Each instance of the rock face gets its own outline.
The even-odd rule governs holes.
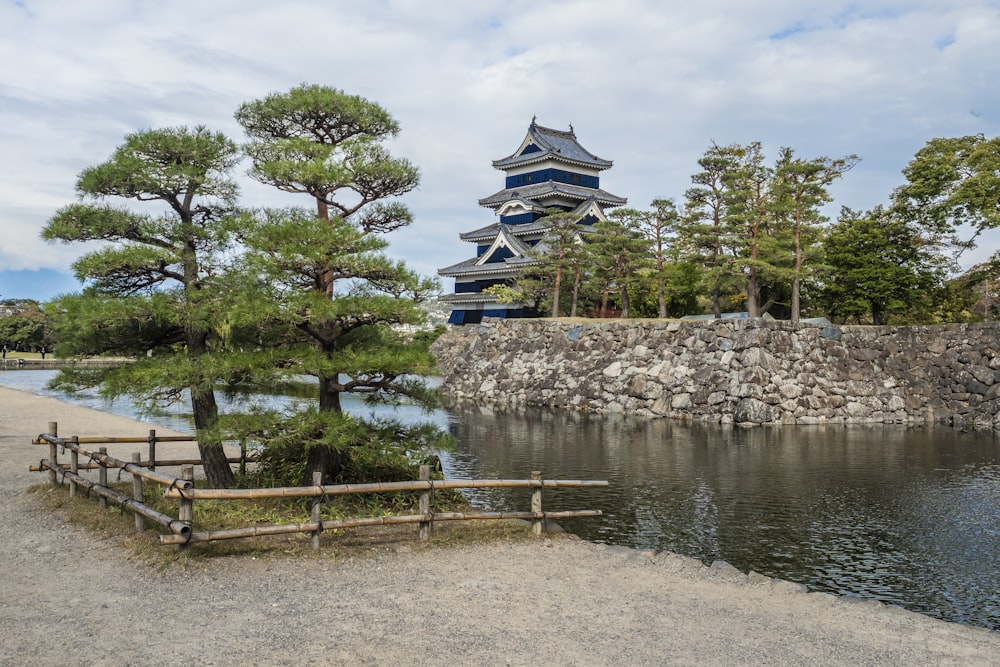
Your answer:
[[[958,425],[1000,429],[1000,323],[902,327],[816,326],[754,319],[688,322],[661,320],[605,320],[582,323],[527,319],[486,321],[483,325],[449,330],[432,348],[446,371],[441,390],[454,403],[476,402],[505,406],[544,406],[716,422],[754,424],[883,423],[948,422]]]

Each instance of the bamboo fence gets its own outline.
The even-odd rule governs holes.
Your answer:
[[[158,535],[159,544],[185,548],[192,543],[306,532],[311,533],[313,548],[320,548],[319,536],[323,531],[357,527],[418,523],[420,540],[430,539],[435,521],[450,521],[519,519],[531,521],[533,534],[541,534],[545,521],[551,519],[601,516],[601,510],[542,511],[542,489],[600,488],[609,486],[604,480],[543,480],[540,472],[532,472],[531,479],[481,480],[431,480],[429,465],[420,466],[420,479],[411,481],[359,484],[324,485],[318,472],[311,486],[246,489],[195,488],[193,467],[201,461],[188,459],[156,460],[154,445],[158,442],[193,442],[190,436],[156,436],[152,429],[147,437],[58,437],[58,423],[49,422],[49,432],[38,436],[33,443],[49,446],[49,456],[29,470],[48,473],[50,482],[55,485],[68,481],[70,496],[76,496],[78,487],[97,494],[102,505],[110,500],[135,513],[136,531],[145,531],[145,519],[151,520],[171,532]],[[239,501],[278,498],[306,498],[312,497],[311,521],[199,532],[193,529],[193,505],[196,500],[226,500]],[[436,489],[524,488],[532,490],[530,511],[512,512],[432,512],[431,495]],[[420,492],[417,514],[321,520],[321,508],[329,497],[339,494]],[[179,501],[177,519],[162,513],[142,503],[144,480],[164,486],[163,497]],[[148,460],[142,461],[139,452],[132,453],[130,462],[110,456],[104,446],[93,452],[82,444],[148,443]],[[130,473],[133,481],[133,498],[107,486],[107,472],[110,468]],[[155,466],[181,466],[181,477],[176,477],[155,471]],[[80,475],[80,471],[98,469],[99,479],[96,483]],[[70,453],[69,467],[59,463],[59,450]],[[232,463],[246,463],[245,451],[239,459],[228,459]],[[81,455],[89,460],[81,464]]]

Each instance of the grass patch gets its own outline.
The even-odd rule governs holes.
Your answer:
[[[97,494],[86,495],[84,488],[72,499],[66,485],[37,484],[28,490],[43,505],[66,521],[83,527],[120,546],[130,559],[145,561],[156,567],[167,567],[199,559],[240,556],[267,558],[307,557],[314,558],[364,558],[392,552],[404,552],[503,541],[527,540],[532,538],[529,522],[484,520],[435,522],[432,538],[426,542],[419,539],[418,524],[387,525],[326,531],[322,534],[320,552],[312,550],[310,533],[301,533],[196,543],[183,550],[159,544],[156,536],[169,531],[147,519],[145,533],[136,533],[133,513],[109,501],[106,509],[100,507]],[[227,500],[199,500],[194,503],[194,527],[197,532],[263,525],[310,522],[310,499]],[[333,496],[321,512],[323,520],[417,513],[418,493]],[[178,502],[165,500],[160,486],[147,484],[142,502],[162,513],[177,517]],[[434,494],[433,511],[473,511],[458,491],[439,491]],[[116,483],[108,485],[131,497],[131,483]]]

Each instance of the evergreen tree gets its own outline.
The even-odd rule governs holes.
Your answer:
[[[213,487],[230,487],[234,480],[219,439],[213,435],[219,413],[213,387],[220,374],[213,355],[220,348],[216,330],[224,253],[230,241],[223,217],[235,204],[238,189],[228,174],[239,159],[238,147],[225,137],[202,128],[179,128],[140,131],[129,135],[108,161],[83,171],[75,187],[82,197],[93,201],[70,205],[57,212],[42,232],[45,239],[69,242],[104,241],[106,245],[83,256],[73,265],[76,276],[90,285],[83,294],[67,296],[52,304],[61,343],[60,356],[130,353],[140,355],[136,363],[115,368],[62,374],[62,382],[69,386],[100,386],[106,395],[128,394],[151,403],[177,400],[184,390],[188,391],[205,475]],[[170,211],[159,217],[102,202],[111,197],[164,204]]]
[[[30,299],[7,299],[0,302],[0,345],[5,346],[11,351],[18,349],[33,351],[44,349],[51,350],[53,345],[52,326],[50,318],[46,315],[37,301]]]
[[[304,85],[242,105],[235,115],[251,139],[246,149],[253,162],[252,177],[288,192],[307,195],[315,207],[315,214],[299,209],[265,212],[244,223],[247,275],[259,283],[259,299],[251,292],[233,318],[242,326],[254,325],[270,333],[274,364],[257,364],[257,370],[312,375],[319,380],[318,425],[300,438],[309,442],[305,482],[318,470],[329,480],[339,475],[359,438],[336,439],[342,420],[341,394],[347,392],[374,398],[402,394],[425,398],[429,395],[422,384],[408,378],[431,370],[433,362],[427,350],[407,346],[389,325],[422,322],[423,315],[414,304],[438,288],[436,281],[420,278],[402,263],[386,258],[384,234],[411,223],[410,211],[392,198],[412,190],[418,183],[418,170],[406,160],[392,157],[384,144],[398,133],[398,123],[378,104],[328,87]]]
[[[601,287],[601,291],[606,295],[613,290],[618,292],[621,308],[621,317],[626,318],[630,316],[630,302],[629,291],[633,284],[640,280],[640,271],[647,268],[652,264],[649,254],[650,242],[640,231],[634,218],[630,217],[628,210],[613,211],[609,220],[599,221],[593,227],[593,233],[586,237],[587,249],[595,279]],[[601,310],[606,310],[606,297]]]
[[[537,280],[544,284],[550,284],[552,305],[550,312],[550,317],[558,317],[560,312],[560,295],[564,288],[564,280],[567,273],[574,277],[574,287],[577,283],[577,275],[575,269],[579,268],[574,247],[582,243],[581,236],[582,230],[580,224],[581,219],[579,215],[557,209],[549,209],[545,217],[539,220],[546,230],[538,245],[532,249],[532,255],[539,264],[528,270],[529,280]]]
[[[955,233],[959,226],[965,225],[972,229],[972,237],[959,245],[965,248],[974,247],[975,238],[985,230],[1000,227],[1000,137],[987,138],[982,134],[955,138],[934,138],[920,149],[904,170],[908,182],[896,191],[894,201],[897,212],[926,230],[941,236]]]
[[[859,321],[867,316],[874,325],[887,325],[892,317],[907,317],[922,309],[929,308],[933,290],[943,282],[947,262],[920,233],[914,225],[880,206],[870,211],[861,213],[844,208],[837,222],[830,230],[824,242],[828,272],[824,279],[823,296],[829,316],[838,321],[852,320]]]
[[[695,186],[685,191],[686,213],[679,233],[698,258],[705,270],[704,277],[710,296],[712,312],[716,318],[721,317],[721,302],[723,293],[730,281],[733,271],[734,251],[726,223],[727,209],[727,177],[735,168],[736,162],[731,150],[713,143],[698,163],[702,171],[690,177]]]
[[[746,307],[750,317],[760,317],[772,303],[761,304],[761,290],[767,279],[781,278],[781,267],[787,254],[781,229],[774,225],[773,197],[771,190],[775,170],[764,165],[764,157],[760,142],[754,142],[745,146],[733,145],[724,149],[731,159],[731,168],[723,175],[726,209],[725,222],[734,250],[734,268],[746,277]]]
[[[781,149],[776,165],[773,189],[774,209],[779,221],[783,220],[791,228],[794,262],[792,273],[791,298],[791,322],[798,322],[800,318],[801,302],[800,298],[801,282],[806,272],[805,263],[811,259],[820,239],[821,226],[827,219],[820,214],[819,207],[832,200],[826,188],[856,164],[858,157],[853,155],[835,160],[824,157],[807,160],[795,157],[792,149],[786,147]]]
[[[668,199],[657,199],[652,202],[652,211],[640,211],[629,209],[618,209],[619,219],[627,219],[650,240],[655,269],[654,273],[656,285],[657,307],[657,315],[662,318],[667,317],[666,275],[670,255],[675,253],[677,231],[680,223],[680,215],[673,201]]]

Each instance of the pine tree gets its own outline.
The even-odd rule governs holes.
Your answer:
[[[263,212],[245,222],[242,238],[249,251],[244,258],[251,288],[235,316],[241,327],[255,322],[270,335],[272,364],[257,365],[256,372],[275,369],[282,374],[307,374],[319,379],[318,413],[327,415],[326,427],[317,427],[306,439],[311,438],[304,482],[317,470],[329,480],[339,475],[357,438],[345,443],[323,435],[337,430],[329,425],[341,419],[343,392],[373,397],[392,395],[429,396],[422,384],[409,378],[429,371],[434,364],[427,351],[407,345],[389,326],[423,321],[423,314],[414,305],[438,288],[436,281],[419,277],[402,263],[387,258],[385,234],[411,223],[410,210],[393,198],[411,191],[418,183],[418,170],[407,160],[391,157],[384,144],[400,130],[395,120],[378,104],[328,87],[304,85],[242,105],[235,116],[252,139],[246,149],[253,162],[251,176],[287,192],[306,195],[315,208],[315,213],[300,209]]]
[[[75,187],[81,196],[92,201],[70,205],[57,212],[42,232],[45,239],[69,242],[104,241],[106,245],[85,255],[73,265],[77,277],[90,285],[81,295],[65,296],[51,306],[56,314],[61,356],[134,353],[138,362],[111,369],[63,374],[62,382],[68,386],[101,386],[106,396],[129,394],[150,403],[173,402],[188,390],[204,470],[211,486],[228,487],[235,481],[219,439],[213,434],[219,414],[214,389],[219,373],[214,355],[220,349],[216,328],[220,294],[224,291],[223,258],[230,238],[224,220],[236,202],[237,187],[228,174],[240,158],[237,145],[225,137],[202,128],[180,128],[141,131],[129,135],[108,161],[83,171]],[[158,217],[102,202],[112,197],[164,204],[169,212]]]
[[[606,295],[612,290],[618,292],[621,308],[621,317],[626,318],[630,316],[630,303],[629,290],[635,282],[640,280],[639,272],[653,264],[649,255],[650,241],[639,231],[636,221],[625,211],[613,211],[609,219],[597,222],[593,227],[593,232],[586,237],[588,253],[595,279],[601,287],[601,291]],[[602,311],[606,310],[606,303],[602,303]]]
[[[852,155],[835,160],[825,157],[806,160],[795,157],[792,149],[786,147],[781,149],[776,165],[773,185],[774,209],[779,220],[790,226],[793,243],[794,266],[792,271],[791,322],[798,322],[800,318],[800,294],[802,278],[806,275],[806,264],[820,240],[821,226],[828,220],[820,214],[819,207],[832,200],[826,188],[858,162],[857,156]]]

